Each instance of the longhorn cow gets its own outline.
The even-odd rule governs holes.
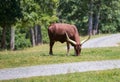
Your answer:
[[[50,47],[50,49],[49,54],[52,55],[53,53],[52,48],[54,44],[56,41],[60,41],[62,43],[66,42],[67,44],[67,56],[69,54],[69,50],[70,48],[69,44],[70,44],[74,47],[75,53],[76,56],[80,55],[81,51],[81,47],[83,43],[85,43],[89,38],[90,40],[90,35],[87,39],[83,40],[80,44],[80,39],[79,34],[75,25],[66,24],[62,23],[54,23],[53,25],[52,23],[48,29],[48,33],[50,41],[50,45],[49,43]]]

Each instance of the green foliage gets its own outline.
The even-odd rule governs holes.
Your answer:
[[[21,1],[23,12],[23,18],[21,22],[28,27],[32,27],[36,24],[45,25],[43,24],[49,25],[49,23],[53,21],[54,22],[57,20],[56,13],[55,11],[57,6],[56,5],[57,0],[46,0],[48,1],[42,0],[23,0]]]
[[[47,33],[47,28],[43,27],[42,30],[43,43],[48,43],[49,42],[48,31]]]
[[[42,26],[42,33],[43,39],[43,43],[47,43],[48,42],[47,29],[50,24],[58,20],[57,16],[56,15],[56,9],[58,0],[46,0],[48,1],[42,0],[22,0],[21,3],[23,5],[21,5],[23,12],[22,10],[23,16],[23,18],[20,22],[22,23],[21,27],[26,27],[26,29],[30,30],[28,29],[32,28],[37,24],[41,26]]]
[[[16,33],[15,40],[15,49],[18,49],[16,50],[21,49],[27,48],[32,46],[31,45],[30,39],[26,39],[25,36],[27,34],[23,33],[18,33],[17,35]]]
[[[120,7],[119,3],[120,5],[120,0],[117,0],[109,2],[107,1],[103,1],[106,3],[102,3],[100,13],[101,11],[101,15],[100,19],[101,17],[100,24],[100,28],[101,26],[100,30],[105,33],[111,33],[120,32],[120,30],[118,30],[120,25],[120,20],[119,22],[120,16],[119,17],[120,11],[119,9]]]
[[[21,29],[16,29],[15,32],[16,30],[15,35],[15,49],[23,49],[29,47],[31,47],[31,43],[30,40],[25,37],[26,35],[25,31],[20,30],[22,31],[19,30]],[[10,28],[8,28],[6,34],[6,48],[9,49],[10,49]],[[0,30],[0,34],[1,34],[1,28]],[[1,39],[0,41],[1,43]],[[2,35],[0,35],[0,36],[1,36]]]
[[[15,23],[17,18],[23,17],[22,16],[20,5],[20,0],[0,0],[0,26],[10,25]]]
[[[2,31],[1,44],[0,48],[5,49],[7,45],[10,45],[10,43],[8,44],[6,43],[7,41],[6,35],[7,37],[6,32],[8,31],[9,27],[10,27],[17,22],[18,19],[22,18],[22,11],[20,5],[20,0],[2,0],[4,1],[0,0],[0,26],[3,28]]]
[[[83,33],[83,32],[87,33],[88,25],[88,17],[89,13],[100,14],[100,18],[98,19],[101,20],[97,22],[99,22],[99,27],[98,29],[102,31],[100,32],[106,33],[104,32],[109,33],[120,32],[120,28],[119,30],[120,24],[120,15],[119,17],[120,13],[120,9],[119,11],[120,5],[120,0],[109,1],[105,0],[79,0],[74,1],[76,0],[61,0],[59,1],[58,10],[58,17],[60,18],[62,22],[75,24],[77,27],[79,31]],[[90,1],[92,1],[93,5],[92,3],[92,10],[89,9]]]
[[[88,10],[87,3],[88,5],[87,1],[83,1],[79,0],[75,1],[76,0],[60,0],[58,8],[58,16],[62,22],[75,24],[80,32],[82,31],[82,32],[86,30],[88,18],[87,15],[88,17],[88,11],[87,13]],[[87,21],[86,19],[87,17]]]
[[[118,30],[117,29],[114,24],[105,24],[107,25],[102,25],[101,31],[104,33],[114,33]]]
[[[5,1],[0,1],[0,26],[8,27],[9,25],[9,27],[13,26],[16,27],[16,31],[18,29],[19,31],[18,27],[22,29],[25,28],[24,31],[24,35],[23,32],[16,33],[15,35],[17,39],[15,39],[15,45],[16,49],[20,48],[24,48],[25,47],[30,46],[30,43],[27,39],[27,42],[25,37],[26,33],[30,30],[29,29],[33,27],[37,24],[46,28],[53,22],[57,21],[58,19],[56,15],[56,9],[58,0],[47,0],[49,1],[41,0],[3,0]],[[3,42],[8,42],[4,44],[9,48],[10,44],[10,31],[8,35],[7,34],[7,39],[5,40],[4,38],[4,41],[2,39],[2,43]],[[43,42],[48,42],[48,37],[42,37],[44,38]],[[43,36],[47,36],[47,31],[45,32],[43,28]],[[8,31],[8,28],[5,30]],[[0,33],[2,34],[2,30]],[[26,42],[28,43],[25,43]]]

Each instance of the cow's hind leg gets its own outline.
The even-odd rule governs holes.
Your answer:
[[[50,41],[50,49],[49,54],[52,55],[53,55],[53,51],[52,50],[54,43],[55,42]]]
[[[69,56],[69,51],[70,47],[69,42],[65,42],[67,43],[67,54],[65,55]]]

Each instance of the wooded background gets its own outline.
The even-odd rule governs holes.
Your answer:
[[[11,49],[9,50],[21,49],[38,45],[44,43],[48,43],[49,41],[47,31],[47,29],[51,23],[59,22],[64,23],[75,24],[78,30],[81,35],[88,35],[86,34],[94,35],[100,33],[113,33],[120,32],[120,0],[0,0],[0,50]]]

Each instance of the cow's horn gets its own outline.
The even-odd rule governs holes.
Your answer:
[[[90,39],[91,35],[88,35],[90,36],[86,39],[82,41],[81,42],[81,46],[83,44]]]
[[[70,39],[67,33],[66,32],[67,41],[68,41],[73,44],[76,45],[76,42]]]

